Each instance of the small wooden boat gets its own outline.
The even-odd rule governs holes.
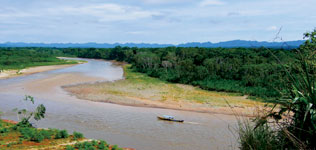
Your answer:
[[[173,116],[164,115],[162,116],[157,116],[158,119],[167,121],[180,122],[184,122],[184,120],[179,120],[174,118]]]

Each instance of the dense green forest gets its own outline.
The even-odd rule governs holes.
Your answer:
[[[56,58],[58,56],[65,56],[65,54],[61,51],[56,49],[46,48],[0,48],[0,72],[1,70],[12,69],[22,69],[27,67],[38,66],[50,65],[67,64],[71,64],[76,63],[71,61],[67,61]]]
[[[63,53],[74,55],[78,57],[89,58],[95,58],[111,60],[124,61],[132,64],[133,69],[139,72],[145,73],[152,77],[156,77],[169,82],[188,84],[199,86],[204,89],[220,91],[235,92],[263,98],[276,97],[280,96],[279,91],[282,90],[282,78],[285,74],[282,68],[285,64],[293,63],[295,58],[295,53],[291,50],[256,48],[184,48],[178,47],[156,48],[140,48],[116,47],[111,49],[81,48],[67,48],[63,49]]]

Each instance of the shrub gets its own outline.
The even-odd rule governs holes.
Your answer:
[[[33,128],[20,128],[18,129],[24,139],[30,140],[34,135],[35,133],[35,129]]]
[[[74,139],[75,140],[80,139],[84,137],[82,133],[74,131],[73,133]]]
[[[65,130],[60,130],[60,132],[59,130],[55,136],[55,139],[68,138],[69,136],[68,132]]]
[[[71,147],[73,146],[67,145],[65,149],[66,150],[75,150],[75,148]]]
[[[7,133],[9,130],[6,128],[1,128],[0,131],[0,133]]]
[[[111,150],[122,150],[122,148],[120,148],[116,145],[113,145]]]
[[[97,146],[98,144],[99,143],[95,140],[92,140],[91,142],[92,146]]]
[[[19,138],[18,144],[22,144],[24,139],[23,138]]]
[[[92,143],[87,141],[82,143],[83,148],[88,150],[89,149],[94,146],[92,144]]]
[[[53,131],[51,130],[42,130],[40,131],[42,135],[43,135],[45,139],[51,139],[52,135],[53,135]]]
[[[109,146],[106,142],[106,141],[101,140],[98,145],[98,147],[97,145],[98,149],[103,150],[108,150]]]
[[[96,148],[92,146],[90,146],[86,149],[89,150],[96,150]]]
[[[39,142],[43,141],[45,139],[51,139],[52,136],[54,132],[53,130],[41,130],[34,128],[20,128],[22,127],[18,128],[18,130],[21,134],[22,136],[21,138],[32,141]]]
[[[40,142],[42,142],[44,139],[44,137],[41,132],[34,132],[36,133],[32,136],[31,141]]]
[[[7,143],[7,147],[11,147],[12,144],[10,142],[8,145]]]

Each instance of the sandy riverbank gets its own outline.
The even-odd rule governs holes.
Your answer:
[[[1,72],[0,73],[0,79],[5,79],[20,76],[34,74],[36,73],[48,71],[60,69],[70,67],[78,64],[68,64],[66,65],[56,65],[46,66],[42,66],[32,67],[20,70],[5,70]]]
[[[103,102],[124,105],[142,107],[162,108],[169,109],[191,111],[209,113],[214,113],[234,115],[252,116],[257,115],[253,113],[261,109],[262,109],[263,103],[247,99],[247,96],[240,96],[230,93],[207,91],[188,85],[167,83],[154,78],[149,77],[139,73],[134,73],[125,69],[125,79],[113,82],[90,83],[75,85],[63,86],[63,89],[80,99],[98,102]]]
[[[129,96],[127,95],[108,94],[101,92],[98,90],[94,91],[96,88],[89,88],[92,86],[97,86],[101,84],[107,84],[105,83],[97,83],[94,85],[90,84],[76,85],[72,86],[68,86],[62,87],[67,91],[72,95],[73,95],[80,99],[84,100],[88,100],[96,102],[101,102],[110,103],[129,106],[144,107],[158,108],[178,110],[190,111],[206,113],[211,113],[231,115],[246,116],[250,117],[252,116],[256,116],[256,113],[262,109],[262,103],[256,102],[252,105],[248,105],[242,106],[242,104],[238,106],[228,106],[230,105],[222,106],[218,106],[214,105],[214,106],[204,103],[200,103],[184,101],[176,101],[170,100],[158,101],[147,99],[140,97]],[[219,99],[225,99],[224,97]],[[239,96],[235,98],[240,98]]]

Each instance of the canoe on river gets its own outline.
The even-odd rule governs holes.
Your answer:
[[[180,120],[176,119],[172,116],[162,115],[164,116],[157,116],[158,119],[167,121],[180,122],[184,122],[184,120]]]

